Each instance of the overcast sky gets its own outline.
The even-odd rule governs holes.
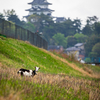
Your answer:
[[[84,21],[85,21],[88,16],[90,17],[94,16],[94,15],[98,17],[100,21],[100,0],[46,0],[51,3],[53,4],[49,6],[50,9],[55,10],[52,14],[52,16],[61,17],[67,17],[65,18],[71,17],[69,18],[74,19],[78,18]],[[34,0],[0,0],[0,12],[2,13],[4,9],[6,10],[10,9],[9,10],[13,9],[15,10],[17,15],[18,15],[21,20],[23,18],[21,17],[28,15],[28,11],[25,11],[25,9],[27,9],[31,8],[31,5],[26,4],[33,1]]]

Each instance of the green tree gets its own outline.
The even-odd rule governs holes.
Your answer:
[[[5,19],[3,14],[1,12],[0,14],[0,18]]]
[[[5,10],[3,11],[4,13],[4,17],[9,21],[11,21],[15,23],[16,24],[21,26],[22,23],[16,14],[15,10],[13,9],[9,10]]]
[[[35,32],[36,31],[38,30],[39,32],[40,24],[40,16],[36,14],[32,15],[30,15],[27,19],[27,21],[33,24],[34,24],[34,25],[36,28]]]
[[[88,37],[88,36],[81,33],[76,33],[74,36],[77,40],[78,43],[85,43]]]
[[[100,42],[100,37],[99,37],[95,35],[90,36],[92,37],[88,37],[88,38],[85,45],[85,56],[88,56],[91,51],[92,53],[92,49],[95,44],[99,42]]]
[[[96,27],[95,22],[96,24],[98,20],[99,19],[95,16],[91,17],[88,17],[86,21],[87,23],[83,29],[82,32],[85,36],[86,35],[90,36],[94,34],[95,34],[95,25]]]
[[[90,58],[86,58],[85,61],[87,63],[91,63],[91,59]]]
[[[65,49],[67,45],[66,37],[65,39],[64,34],[58,33],[54,35],[53,38],[56,43],[56,45],[62,45]]]
[[[84,35],[90,36],[94,33],[93,32],[90,25],[86,25],[83,29],[82,32]]]
[[[90,52],[89,55],[89,57],[97,57],[98,54],[95,52]]]
[[[97,56],[100,57],[100,43],[97,43],[93,46],[92,51],[92,52],[97,53]]]
[[[64,34],[65,37],[70,36],[74,36],[72,35],[76,34],[76,30],[78,30],[78,25],[74,23],[78,22],[76,21],[72,21],[72,20],[68,18],[65,22],[61,23],[55,23],[54,28],[55,26],[55,31],[56,29],[57,33],[61,33]]]
[[[81,24],[82,26],[81,21],[80,19],[74,19],[73,24],[75,31],[75,33],[81,33]]]
[[[99,20],[98,19],[96,16],[91,16],[93,17],[88,17],[86,21],[87,23],[87,25],[92,25]]]
[[[15,10],[13,9],[9,10],[5,11],[7,10],[3,10],[4,14],[5,17],[9,17],[11,15],[16,15]]]
[[[53,26],[48,26],[50,27],[46,26],[45,26],[43,30],[41,31],[43,31],[43,35],[44,37],[48,42],[50,45],[50,40],[52,40],[52,38],[56,33],[56,32]]]
[[[34,24],[33,24],[29,22],[28,23],[24,22],[23,25],[24,28],[31,31],[31,32],[35,32],[35,28]]]
[[[96,22],[94,25],[95,29],[95,34],[99,36],[100,36],[100,22]]]
[[[68,36],[67,39],[67,47],[71,47],[75,45],[77,43],[77,39],[76,38],[72,36]]]
[[[9,21],[11,21],[18,25],[21,25],[21,22],[17,15],[9,15],[8,20]]]
[[[46,26],[50,27],[48,26],[52,25],[53,21],[51,17],[47,15],[41,14],[42,15],[33,14],[35,15],[31,15],[27,18],[28,22],[29,22],[35,25],[36,28],[36,32],[38,30],[39,31],[43,31],[43,30],[45,27]]]

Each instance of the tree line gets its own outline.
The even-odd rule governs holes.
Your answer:
[[[38,32],[38,33],[42,33],[42,37],[46,39],[47,40],[49,45],[61,45],[65,48],[71,47],[75,45],[77,43],[85,43],[85,56],[90,57],[100,57],[100,26],[100,22],[96,16],[88,17],[87,18],[86,23],[83,28],[82,25],[82,20],[77,18],[73,20],[69,18],[65,21],[62,23],[55,23],[54,19],[51,17],[43,14],[39,15],[35,14],[28,17],[27,18],[27,22],[24,21],[19,19],[17,14],[16,14],[15,10],[11,9],[13,10],[9,10],[5,11],[4,9],[4,13],[0,13],[0,18],[7,19],[9,21],[11,21],[16,24],[21,26],[33,32],[39,31]]]

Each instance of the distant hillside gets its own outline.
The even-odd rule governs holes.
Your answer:
[[[17,40],[0,36],[0,100],[21,100],[19,99],[26,100],[36,100],[93,100],[100,99],[100,77],[99,79],[100,73],[100,67],[96,66],[89,66],[81,64],[77,62],[72,62],[68,60],[55,55],[52,53],[43,49],[35,47],[28,42],[24,42],[20,40]],[[38,66],[42,69],[40,69],[38,75],[32,78],[30,77],[22,77],[17,74],[18,69],[21,68],[33,69],[36,67],[34,66]]]

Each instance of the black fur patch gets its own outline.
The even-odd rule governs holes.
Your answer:
[[[24,71],[31,72],[29,70],[25,69],[21,69],[18,71],[26,72]]]
[[[32,72],[32,76],[36,75],[36,71],[35,70]]]

